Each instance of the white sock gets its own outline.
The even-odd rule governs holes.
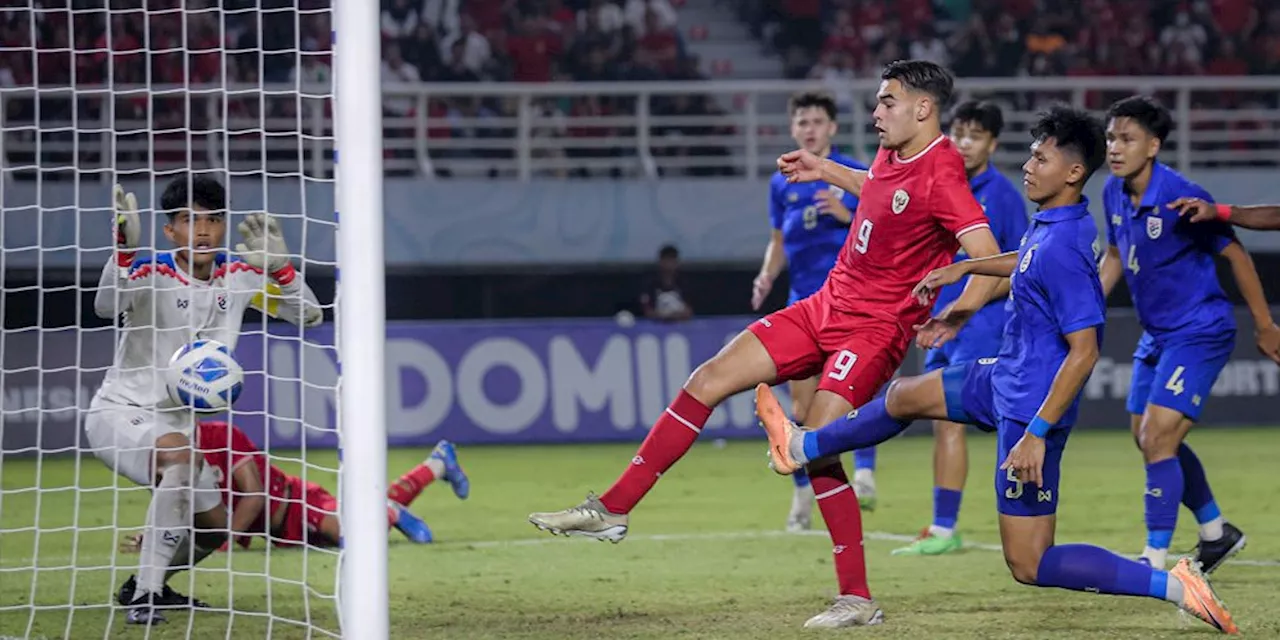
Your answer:
[[[1184,598],[1184,588],[1182,582],[1172,576],[1169,576],[1167,580],[1165,599],[1170,602],[1181,605]]]
[[[1202,541],[1213,541],[1221,539],[1224,535],[1224,519],[1220,516],[1208,522],[1199,524],[1199,536]]]
[[[1164,570],[1166,565],[1168,549],[1156,549],[1148,546],[1144,548],[1142,556],[1148,560],[1153,568],[1159,570]]]
[[[808,463],[809,461],[804,451],[804,432],[800,431],[795,431],[792,436],[789,443],[789,454],[796,463],[803,465]]]
[[[435,457],[429,457],[423,464],[431,470],[436,479],[443,479],[446,468],[444,461]]]
[[[857,483],[874,484],[874,471],[870,469],[855,469],[854,480]]]
[[[191,485],[191,467],[187,465],[172,465],[162,473],[160,482],[154,491],[147,517],[147,526],[140,552],[140,564],[137,576],[137,594],[141,597],[145,592],[158,593],[163,589],[166,570],[172,563],[178,548],[184,544],[188,536],[191,520],[188,491]]]
[[[930,525],[929,532],[936,537],[949,538],[954,535],[954,528],[944,527],[934,525]]]

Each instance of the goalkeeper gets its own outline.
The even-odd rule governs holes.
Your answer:
[[[248,549],[255,535],[269,534],[271,543],[281,547],[303,544],[325,547],[337,545],[342,535],[336,500],[323,486],[288,474],[270,463],[267,457],[242,430],[224,422],[204,421],[197,426],[197,448],[216,475],[223,502],[231,508],[231,528],[239,545]],[[454,446],[446,441],[440,441],[425,460],[399,478],[388,490],[388,523],[416,543],[428,543],[433,540],[429,526],[406,509],[430,483],[438,479],[448,483],[459,500],[469,496],[469,479],[459,464]],[[123,540],[122,552],[138,552],[144,536],[135,535]]]
[[[123,317],[114,359],[85,417],[85,436],[95,456],[118,474],[154,491],[146,519],[147,532],[136,576],[131,576],[120,591],[129,590],[127,624],[154,624],[165,620],[159,609],[204,605],[165,586],[166,573],[185,570],[219,547],[226,535],[202,531],[227,531],[228,525],[213,473],[191,449],[194,415],[169,399],[161,370],[177,350],[193,339],[213,339],[235,348],[245,309],[252,304],[298,326],[317,326],[324,318],[313,293],[296,276],[278,223],[264,213],[251,214],[237,226],[244,241],[236,246],[239,256],[231,257],[222,249],[226,233],[226,193],[223,185],[210,177],[182,175],[170,181],[161,195],[160,208],[168,216],[162,230],[174,249],[139,258],[141,223],[135,197],[116,184],[113,194],[115,251],[103,270],[94,303],[95,314],[104,319]],[[192,523],[203,533],[192,536]]]

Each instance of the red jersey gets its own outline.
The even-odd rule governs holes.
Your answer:
[[[264,514],[273,512],[277,500],[285,498],[288,479],[287,475],[269,463],[267,457],[243,431],[224,422],[210,421],[198,423],[196,448],[202,453],[206,463],[215,468],[219,488],[223,494],[223,502],[233,508],[242,497],[239,489],[230,486],[234,472],[241,464],[250,463],[256,465],[269,498]]]
[[[869,169],[849,235],[821,292],[835,309],[852,314],[873,317],[908,328],[927,319],[931,308],[919,305],[909,293],[931,271],[951,264],[959,248],[958,236],[990,225],[986,216],[970,190],[962,158],[948,137],[941,135],[923,151],[908,160],[899,159],[896,152],[881,148]]]

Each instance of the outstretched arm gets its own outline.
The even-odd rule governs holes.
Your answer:
[[[267,273],[270,279],[264,291],[255,296],[251,305],[273,317],[287,321],[298,326],[313,327],[323,323],[323,314],[314,294],[298,275],[289,258],[289,252],[278,222],[272,217],[263,213],[256,213],[248,216],[237,227],[244,239],[236,248],[245,262]]]
[[[821,164],[822,180],[827,183],[841,188],[857,197],[861,197],[861,191],[867,175],[867,171],[854,169],[828,159],[823,159]]]
[[[1169,204],[1168,208],[1179,210],[1179,215],[1188,216],[1194,222],[1204,222],[1214,220],[1222,220],[1243,228],[1259,230],[1280,230],[1280,205],[1255,205],[1251,206],[1231,205],[1218,205],[1199,198],[1181,198]]]
[[[1254,264],[1251,258],[1238,241],[1232,241],[1221,251],[1221,255],[1230,263],[1233,275],[1251,313],[1255,326],[1255,336],[1259,352],[1280,365],[1280,328],[1275,324],[1258,275]]]

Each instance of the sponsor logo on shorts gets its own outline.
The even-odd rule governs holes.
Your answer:
[[[999,361],[997,357],[988,357],[986,358],[982,358],[978,360],[978,364],[985,366],[991,365]]]

